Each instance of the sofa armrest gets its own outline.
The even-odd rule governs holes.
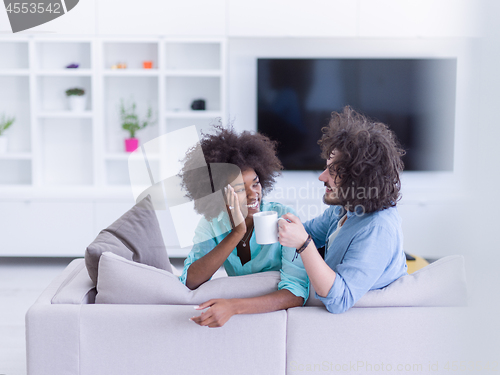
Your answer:
[[[76,259],[71,262],[45,289],[35,302],[35,304],[51,304],[53,299],[57,292],[66,281],[70,277],[81,268],[81,262],[85,263],[83,258],[81,259]]]
[[[79,375],[80,318],[80,311],[81,305],[71,305],[67,304],[53,305],[49,303],[55,289],[51,285],[28,311],[26,315],[26,339],[27,371],[28,375],[43,375],[54,374]]]
[[[74,260],[65,268],[61,274],[56,277],[42,293],[34,304],[81,304],[94,303],[96,292],[95,288],[90,278],[86,269],[84,258],[80,258]]]
[[[73,266],[65,275],[60,284],[58,289],[51,300],[51,304],[91,304],[95,303],[96,289],[89,275],[85,264],[84,259],[76,259],[69,265]]]

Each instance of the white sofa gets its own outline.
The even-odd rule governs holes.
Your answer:
[[[95,287],[88,275],[83,258],[75,260],[48,287],[29,310],[26,317],[27,361],[28,375],[33,375],[190,374],[229,374],[233,375],[329,373],[449,373],[444,367],[446,362],[464,358],[464,344],[459,332],[468,311],[463,305],[465,301],[465,283],[462,257],[446,257],[408,277],[399,280],[382,290],[369,292],[353,308],[342,314],[330,314],[312,295],[307,306],[263,314],[234,316],[221,328],[207,328],[196,325],[188,319],[199,313],[190,305],[140,304],[95,304]],[[127,298],[126,290],[121,290],[122,297]]]

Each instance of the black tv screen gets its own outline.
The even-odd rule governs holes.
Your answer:
[[[259,58],[257,64],[257,111],[258,131],[278,142],[278,154],[286,170],[322,170],[326,162],[320,158],[320,150],[317,142],[321,136],[321,128],[327,125],[332,111],[341,111],[345,104],[375,120],[385,123],[395,132],[406,153],[404,157],[405,170],[416,171],[453,171],[456,75],[456,59],[281,59]]]

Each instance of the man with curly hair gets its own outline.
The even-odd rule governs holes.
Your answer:
[[[331,313],[341,313],[349,309],[369,290],[383,288],[407,273],[406,259],[402,246],[403,239],[400,216],[395,205],[400,197],[400,181],[399,174],[403,169],[402,157],[405,153],[399,146],[394,133],[384,124],[372,121],[346,106],[341,113],[333,112],[329,125],[323,129],[323,135],[319,143],[322,149],[322,156],[327,160],[325,169],[318,178],[325,184],[324,203],[331,206],[322,215],[302,224],[294,214],[283,215],[289,222],[280,221],[279,236],[281,245],[297,248],[317,296]],[[316,248],[324,247],[324,259]]]
[[[180,280],[190,289],[195,289],[210,279],[222,265],[230,277],[268,271],[280,271],[280,281],[276,292],[252,298],[226,299],[212,299],[198,306],[199,310],[208,309],[192,319],[198,325],[211,327],[222,327],[232,315],[269,312],[303,305],[309,296],[309,281],[302,262],[294,260],[295,248],[283,246],[278,242],[271,244],[261,245],[256,242],[254,230],[253,215],[261,211],[275,211],[280,215],[294,212],[291,208],[275,202],[266,202],[262,196],[271,189],[282,166],[276,155],[276,145],[269,138],[257,133],[244,132],[238,135],[233,129],[215,127],[215,134],[204,135],[198,147],[188,152],[181,174],[182,184],[188,198],[194,201],[195,210],[203,216],[195,231],[194,246],[186,259]],[[224,191],[226,204],[217,203],[216,195],[212,193]],[[201,162],[206,162],[207,167],[199,168]]]

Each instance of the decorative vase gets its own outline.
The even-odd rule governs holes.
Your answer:
[[[137,138],[127,138],[129,139],[125,139],[125,151],[127,152],[131,152],[135,151],[138,147],[139,141]]]
[[[7,149],[8,139],[6,136],[0,136],[0,154],[4,154],[7,153]]]
[[[87,99],[86,95],[79,96],[77,95],[72,95],[68,97],[69,99],[69,106],[72,111],[77,112],[82,112],[86,110],[86,103]]]

